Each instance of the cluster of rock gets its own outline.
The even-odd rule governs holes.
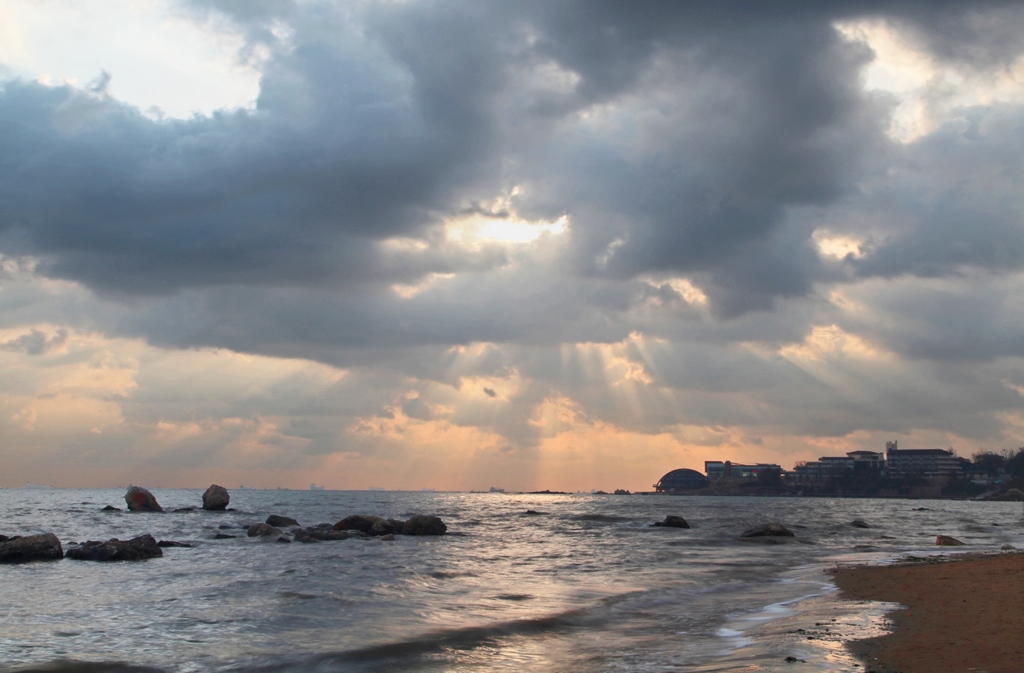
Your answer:
[[[275,541],[285,543],[293,541],[304,543],[344,540],[350,537],[379,537],[384,540],[394,540],[396,535],[420,536],[425,535],[444,535],[448,528],[439,517],[427,515],[415,515],[405,521],[366,515],[351,515],[334,524],[321,524],[303,528],[295,519],[271,514],[264,523],[255,524],[247,529],[248,537],[273,538]],[[291,539],[285,534],[284,528],[290,528]]]
[[[379,537],[385,540],[394,540],[396,535],[444,535],[448,528],[438,516],[416,515],[405,521],[374,516],[358,515],[349,516],[334,524],[327,523],[304,528],[293,518],[271,514],[265,522],[250,526],[247,530],[248,537],[272,538],[278,542],[289,543],[295,541],[306,543],[343,540],[353,537]],[[169,540],[155,540],[151,534],[145,534],[123,541],[116,538],[104,541],[89,541],[71,544],[65,552],[59,539],[51,533],[29,536],[0,536],[0,563],[16,563],[67,558],[79,560],[102,561],[137,561],[163,556],[162,547],[191,547],[191,543]],[[130,512],[165,512],[152,493],[142,487],[130,486],[124,496]],[[226,488],[213,484],[202,495],[203,510],[224,511],[231,500]],[[116,507],[107,505],[101,511],[122,511]],[[217,534],[215,539],[233,538],[233,535]],[[195,508],[183,508],[174,511],[193,511]]]
[[[130,485],[125,495],[125,500],[129,511],[136,512],[164,512],[164,510],[150,491],[144,488]],[[229,490],[213,483],[202,495],[202,509],[210,511],[225,511],[230,501]],[[110,505],[104,507],[102,511],[122,511],[118,508]],[[193,507],[186,507],[174,511],[193,511]]]

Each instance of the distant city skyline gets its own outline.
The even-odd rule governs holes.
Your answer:
[[[514,3],[411,2],[6,0],[0,7],[0,486],[239,486],[474,490],[648,490],[660,474],[717,459],[785,464],[885,446],[955,447],[961,455],[1024,446],[1024,26],[1024,6],[1008,2],[632,3],[528,0]]]

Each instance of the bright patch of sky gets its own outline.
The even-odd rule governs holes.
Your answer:
[[[1024,102],[1024,88],[1020,85],[1024,74],[1024,57],[1001,69],[982,73],[959,66],[943,64],[906,34],[884,19],[871,18],[837,23],[836,28],[849,39],[866,43],[875,53],[874,61],[865,68],[864,85],[867,90],[884,92],[894,96],[898,101],[889,131],[892,138],[905,143],[912,142],[930,133],[943,124],[958,116],[958,109],[976,105],[988,105],[998,102]]]
[[[217,109],[252,106],[259,91],[259,71],[239,58],[243,37],[224,31],[224,25],[207,26],[189,19],[171,2],[163,0],[131,0],[114,3],[107,0],[5,0],[0,7],[0,68],[0,74],[57,85],[67,82],[81,88],[100,78],[105,70],[111,77],[108,93],[154,117],[188,118],[196,113],[208,114]]]

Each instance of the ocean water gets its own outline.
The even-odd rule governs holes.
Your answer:
[[[797,498],[762,498],[257,490],[231,491],[233,512],[104,513],[104,505],[124,507],[123,490],[0,490],[0,534],[54,533],[65,543],[151,533],[155,538],[194,542],[195,548],[165,548],[163,558],[134,563],[50,562],[0,567],[0,671],[328,672],[443,671],[645,672],[650,671],[860,671],[841,643],[882,628],[883,606],[839,601],[824,569],[838,562],[877,561],[913,554],[1024,547],[1024,520],[1021,503]],[[273,514],[289,516],[308,526],[358,513],[403,518],[419,513],[440,515],[450,528],[447,536],[283,544],[245,537],[245,528]],[[798,536],[779,544],[740,539],[742,530],[770,520],[788,525]],[[201,491],[153,489],[164,509],[201,505]],[[651,528],[668,513],[686,517],[691,529]],[[970,544],[954,550],[932,546],[937,534],[950,534]],[[869,530],[848,525],[856,517],[870,523]],[[239,535],[235,539],[213,540],[216,533]]]

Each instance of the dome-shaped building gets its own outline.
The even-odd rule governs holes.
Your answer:
[[[701,473],[691,469],[681,468],[672,471],[664,475],[654,487],[658,493],[667,493],[697,489],[707,487],[710,483],[708,479]]]

